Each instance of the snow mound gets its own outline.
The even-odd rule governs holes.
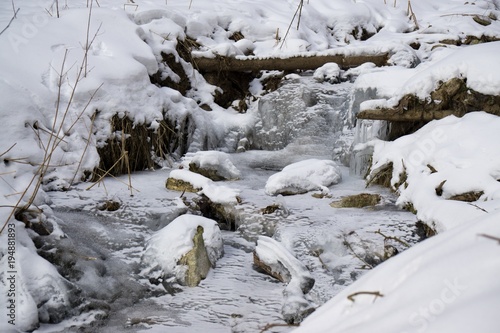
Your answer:
[[[194,189],[202,189],[208,184],[212,183],[212,180],[204,176],[194,172],[184,169],[175,169],[170,172],[169,177],[170,178],[178,180],[191,184]]]
[[[183,266],[178,263],[181,258],[193,248],[193,239],[199,226],[204,227],[203,238],[209,259],[212,265],[215,266],[216,261],[223,256],[223,244],[221,232],[216,221],[204,217],[186,214],[175,219],[169,224],[157,232],[147,241],[142,259],[143,263],[146,267],[142,274],[152,278],[161,279],[165,280],[174,277],[178,281],[184,280],[185,270]]]
[[[498,330],[498,310],[500,306],[498,276],[500,272],[500,247],[498,241],[487,237],[500,235],[500,213],[497,211],[464,225],[431,238],[413,247],[376,267],[322,306],[306,319],[294,333],[311,332],[319,333],[334,332],[342,333],[381,332],[449,332],[464,333],[472,331],[492,333]]]
[[[265,189],[266,193],[270,195],[287,194],[298,194],[305,193],[309,191],[317,190],[328,191],[328,186],[338,183],[341,179],[341,171],[337,164],[333,161],[329,160],[309,159],[291,164],[285,167],[282,171],[270,176],[266,184]]]
[[[234,165],[231,161],[229,155],[223,152],[217,151],[200,151],[195,153],[188,153],[183,159],[183,164],[188,166],[190,170],[201,173],[201,174],[214,172],[214,177],[208,177],[214,180],[223,180],[221,179],[234,180],[239,179],[241,175],[239,170]]]
[[[396,106],[403,96],[410,94],[415,95],[422,100],[428,100],[432,92],[436,90],[441,83],[456,78],[465,79],[468,88],[486,95],[497,95],[500,89],[500,63],[497,58],[500,51],[500,42],[493,42],[470,46],[462,49],[442,51],[442,55],[437,56],[434,61],[422,63],[415,68],[402,68],[397,66],[391,70],[375,73],[369,73],[358,78],[359,84],[367,88],[376,88],[381,95],[390,98],[363,102],[360,109],[388,108]]]
[[[340,80],[341,70],[338,64],[334,63],[328,63],[324,65],[315,70],[314,75],[313,73],[313,78],[319,82],[321,82],[338,83]]]
[[[283,303],[282,314],[285,320],[289,323],[297,323],[303,321],[301,320],[315,310],[310,301],[306,298],[306,294],[313,288],[315,281],[305,266],[296,258],[279,242],[271,238],[264,236],[259,236],[255,250],[255,255],[261,263],[265,264],[272,272],[272,276],[279,277],[288,284],[283,293],[285,299]]]
[[[438,232],[448,229],[484,214],[483,210],[490,211],[500,208],[499,202],[500,196],[500,151],[497,146],[500,141],[500,118],[483,112],[472,112],[461,118],[452,116],[431,122],[413,134],[402,137],[392,142],[386,142],[378,140],[369,142],[366,146],[372,146],[374,150],[371,170],[368,180],[374,177],[381,170],[392,164],[391,186],[401,194],[396,204],[402,207],[412,205],[417,212],[417,217]],[[458,201],[458,195],[475,192],[479,198],[473,206],[467,202]]]
[[[30,238],[23,222],[13,222],[8,224],[7,232],[0,235],[0,267],[10,268],[0,272],[0,293],[6,297],[2,297],[2,309],[0,313],[3,318],[8,318],[5,322],[12,320],[13,326],[9,325],[17,331],[31,331],[38,327],[40,323],[55,323],[61,321],[71,308],[69,297],[69,282],[61,276],[55,267],[37,254],[37,250]],[[16,241],[14,247],[7,240],[7,234],[15,235]],[[12,306],[14,312],[11,312]]]
[[[199,191],[199,194],[203,194],[209,198],[213,203],[234,205],[238,203],[240,191],[223,185],[217,185],[210,179],[197,173],[184,169],[177,169],[170,172],[169,178],[180,180],[191,185],[194,190]]]

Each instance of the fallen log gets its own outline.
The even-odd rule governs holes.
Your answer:
[[[285,58],[260,58],[256,57],[240,58],[221,56],[217,56],[213,58],[199,57],[194,56],[190,59],[196,69],[202,72],[215,72],[226,71],[239,72],[269,70],[313,70],[318,68],[327,63],[337,63],[341,69],[347,69],[359,66],[364,63],[371,62],[378,66],[382,66],[387,65],[388,56],[387,52],[382,54],[364,55],[325,55],[303,56],[297,56]]]
[[[382,120],[394,122],[415,122],[422,121],[427,122],[433,120],[438,120],[450,115],[454,115],[458,117],[462,117],[465,113],[460,110],[436,110],[432,111],[428,110],[417,109],[402,111],[398,109],[387,109],[383,108],[381,109],[372,109],[364,110],[358,113],[356,117],[359,119],[376,120]]]

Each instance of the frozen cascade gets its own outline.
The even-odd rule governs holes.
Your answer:
[[[349,119],[353,125],[355,123],[354,132],[354,136],[350,150],[349,159],[350,174],[358,176],[364,176],[369,166],[372,152],[369,148],[360,150],[355,149],[357,144],[365,143],[376,138],[384,140],[388,138],[389,130],[389,125],[386,121],[372,120],[356,119],[356,115],[360,110],[361,103],[367,100],[379,98],[377,94],[377,90],[372,88],[355,88],[352,94],[351,104],[349,110]]]
[[[350,97],[352,84],[348,82],[333,85],[321,84],[317,82],[310,76],[289,75],[279,89],[262,97],[257,106],[252,112],[256,113],[257,122],[255,131],[254,148],[269,150],[277,150],[285,148],[288,144],[309,145],[314,145],[327,142],[328,149],[333,149],[335,142],[340,135],[348,119]]]
[[[349,163],[351,175],[364,176],[366,173],[370,163],[371,156],[373,152],[370,147],[362,149],[356,149],[356,145],[370,141],[370,140],[378,138],[383,140],[387,138],[389,127],[387,121],[371,120],[362,120],[358,120],[354,132],[354,139],[351,147],[352,149],[350,156],[350,161]]]

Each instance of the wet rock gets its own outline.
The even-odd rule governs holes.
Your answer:
[[[117,201],[111,200],[106,200],[105,202],[99,205],[98,206],[97,208],[102,211],[115,211],[119,209],[121,207],[121,203]]]
[[[430,226],[426,223],[422,221],[417,221],[416,224],[417,234],[420,238],[420,240],[423,240],[433,236],[437,234],[436,230],[432,227]]]
[[[374,206],[380,203],[382,197],[378,194],[363,193],[344,197],[340,200],[331,203],[330,206],[336,208],[361,208],[365,207]]]

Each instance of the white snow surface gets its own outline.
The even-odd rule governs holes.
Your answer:
[[[203,238],[211,264],[215,266],[216,261],[223,255],[223,249],[222,236],[220,230],[216,221],[200,216],[186,214],[179,217],[157,232],[147,241],[142,259],[146,267],[144,272],[142,273],[148,277],[158,277],[162,276],[166,278],[175,277],[182,282],[185,272],[182,266],[178,264],[179,260],[193,248],[193,239],[199,226],[203,227]]]
[[[498,315],[496,310],[500,289],[495,272],[500,272],[499,242],[486,237],[500,234],[500,226],[498,222],[500,215],[498,211],[490,214],[485,214],[471,223],[463,225],[427,240],[375,268],[308,317],[293,333],[310,332],[454,332],[495,332],[499,329],[496,323]],[[369,292],[377,292],[384,296],[377,297]],[[352,294],[353,302],[347,298]]]
[[[397,204],[403,207],[410,202],[417,211],[417,217],[439,232],[449,229],[483,216],[486,211],[491,212],[500,208],[500,150],[498,144],[500,137],[500,118],[483,112],[472,112],[461,118],[453,116],[431,122],[413,134],[402,137],[392,142],[376,140],[364,145],[374,147],[373,162],[369,177],[373,177],[379,170],[391,163],[393,167],[391,183],[394,187],[401,182],[402,175],[406,174],[407,180],[395,189],[400,195]],[[482,192],[481,198],[473,204],[449,199],[454,196],[468,192]],[[441,195],[436,194],[436,189],[444,181]],[[432,172],[429,166],[433,167],[438,172]]]
[[[200,168],[205,169],[216,171],[216,173],[225,179],[229,180],[233,180],[237,179],[241,176],[240,172],[234,165],[231,161],[229,154],[219,151],[198,151],[200,152],[186,154],[183,158],[183,164],[185,167],[189,167],[189,164],[193,163]]]
[[[212,202],[222,204],[237,204],[240,191],[227,186],[218,184],[210,179],[197,173],[184,169],[175,169],[170,172],[169,177],[170,178],[181,180],[190,184],[196,189],[208,197]]]
[[[308,159],[288,165],[281,171],[268,178],[265,189],[267,194],[274,195],[285,193],[302,193],[315,190],[329,191],[327,187],[340,181],[342,177],[340,170],[336,162],[330,160]]]
[[[48,205],[54,197],[59,207],[90,212],[98,200],[104,201],[115,196],[126,203],[122,217],[126,221],[131,215],[142,221],[156,214],[171,219],[186,209],[180,199],[171,196],[166,200],[162,173],[157,185],[140,186],[143,193],[130,199],[128,190],[87,189],[89,184],[78,184],[84,175],[99,164],[98,148],[114,135],[109,122],[113,116],[128,117],[137,125],[144,124],[154,130],[165,117],[175,122],[190,118],[192,134],[186,143],[188,152],[210,149],[234,150],[233,143],[251,134],[258,120],[253,111],[242,115],[231,108],[224,109],[213,102],[217,88],[207,82],[191,64],[181,59],[176,50],[177,38],[190,37],[202,46],[193,55],[200,56],[232,55],[239,58],[334,54],[358,55],[390,52],[389,66],[380,68],[367,64],[348,71],[357,77],[354,85],[361,90],[377,89],[378,100],[363,103],[362,108],[394,105],[405,93],[415,93],[423,99],[442,81],[454,77],[466,78],[469,88],[488,94],[500,93],[499,41],[473,46],[440,43],[446,40],[465,40],[467,36],[500,38],[499,1],[413,1],[412,6],[418,26],[407,13],[408,3],[404,1],[311,0],[303,3],[299,25],[295,16],[299,1],[154,0],[129,2],[76,0],[59,4],[58,14],[53,1],[3,1],[0,5],[0,40],[0,182],[0,221],[15,223],[17,254],[17,323],[10,331],[30,331],[47,320],[44,306],[66,303],[63,279],[53,266],[39,256],[31,238],[33,232],[14,220],[12,206],[26,204],[34,194],[31,209],[42,209],[55,229],[53,237],[66,238]],[[407,317],[415,324],[410,330],[428,329],[438,332],[494,331],[498,325],[491,311],[498,308],[498,262],[492,254],[499,249],[497,242],[477,234],[499,237],[493,220],[498,218],[498,121],[487,115],[470,115],[460,121],[452,117],[431,124],[413,135],[393,143],[374,142],[379,165],[390,160],[402,171],[401,158],[420,160],[415,166],[405,163],[411,181],[406,189],[400,188],[400,204],[411,201],[418,210],[418,217],[434,223],[434,227],[443,233],[376,268],[373,277],[367,274],[360,287],[353,286],[311,317],[302,327],[312,327],[319,332],[329,327],[331,319],[340,313],[347,316],[336,322],[354,331],[396,331],[407,326]],[[340,251],[342,265],[352,257],[342,246],[341,231],[337,228],[335,237],[328,238],[331,224],[343,224],[330,211],[322,210],[301,197],[287,199],[305,211],[292,215],[295,226],[281,229],[282,234],[305,235],[319,233],[318,244]],[[162,78],[179,82],[180,78],[161,61],[162,53],[174,55],[186,71],[193,87],[185,96],[173,89],[152,84],[150,76],[159,71]],[[315,154],[306,146],[261,155],[247,154],[241,159],[258,157],[279,165]],[[263,171],[250,169],[243,190],[251,192],[255,201],[262,206],[269,205],[262,182],[254,182]],[[5,230],[0,235],[1,274],[0,293],[7,294],[8,234]],[[483,190],[483,197],[472,205],[445,199],[464,190]],[[355,304],[345,300],[348,293],[367,290],[388,294],[374,301],[370,296],[357,296]],[[447,288],[456,278],[468,288],[451,303],[446,303],[452,296]],[[290,181],[292,171],[270,180],[271,192]],[[49,165],[41,188],[37,193],[35,186],[42,162]],[[74,324],[71,318],[60,326],[41,327],[38,331],[62,331]],[[439,315],[422,317],[408,300]],[[310,231],[309,219],[326,223],[320,231]],[[300,184],[325,190],[323,183],[302,180]],[[331,251],[322,256],[329,264],[340,258]],[[230,263],[237,264],[246,255],[232,247],[236,258]],[[432,134],[442,130],[448,139],[439,143]],[[263,87],[253,81],[252,92],[261,97]],[[435,186],[444,180],[443,195],[436,198]],[[378,222],[403,216],[401,212],[377,218]],[[87,313],[76,324],[94,320],[95,314]],[[231,202],[229,198],[219,196],[210,183],[206,192]],[[122,257],[141,252],[143,243],[136,246]],[[486,26],[474,22],[474,15],[491,22]],[[238,42],[230,38],[237,31],[246,37]],[[425,163],[431,163],[439,171],[431,175]],[[208,324],[208,331],[221,331],[219,326]],[[364,221],[366,216],[353,213],[357,222]],[[0,308],[5,311],[7,298],[1,297]],[[401,295],[394,297],[392,291],[398,289],[401,282]],[[204,103],[213,110],[209,113],[199,107]],[[2,330],[7,317],[0,311]],[[294,237],[284,238],[292,248]],[[362,41],[363,30],[372,37]],[[424,151],[421,159],[411,152]],[[329,172],[318,172],[322,181]],[[14,18],[13,6],[20,9]],[[46,193],[64,189],[70,192]],[[166,329],[158,323],[157,332]],[[352,217],[340,215],[350,222]]]

